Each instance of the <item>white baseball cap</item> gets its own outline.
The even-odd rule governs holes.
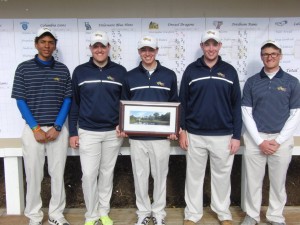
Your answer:
[[[219,31],[210,29],[208,30],[206,30],[202,35],[201,39],[201,43],[203,43],[210,39],[212,39],[219,43],[220,42],[221,42]]]
[[[101,43],[105,46],[107,46],[109,42],[109,39],[106,33],[106,32],[101,31],[97,31],[93,33],[92,34],[90,40],[90,45],[92,46],[97,43]]]
[[[44,28],[40,28],[37,32],[36,37],[39,37],[46,33],[50,33],[56,40],[56,34],[50,29],[46,27],[42,27]]]
[[[262,43],[261,47],[262,49],[265,45],[270,44],[271,44],[280,49],[281,49],[281,48],[280,44],[276,41],[270,39]]]
[[[138,43],[138,49],[140,49],[144,47],[150,47],[154,49],[158,48],[158,46],[157,39],[150,36],[145,36],[141,38]]]

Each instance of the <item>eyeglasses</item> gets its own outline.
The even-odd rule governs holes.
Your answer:
[[[269,58],[270,55],[271,57],[272,58],[276,58],[280,55],[282,54],[279,53],[263,53],[260,55],[264,58]]]

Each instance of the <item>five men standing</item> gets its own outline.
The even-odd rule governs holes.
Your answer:
[[[70,110],[69,118],[70,146],[79,150],[82,172],[82,185],[87,211],[85,215],[85,225],[96,225],[100,219],[102,225],[113,225],[113,221],[109,218],[110,200],[112,193],[114,168],[123,139],[116,136],[115,129],[119,121],[119,105],[120,99],[136,101],[181,102],[181,130],[178,143],[186,152],[185,215],[184,225],[194,225],[203,217],[203,185],[207,161],[210,158],[211,178],[211,208],[217,215],[221,225],[232,225],[232,217],[229,210],[231,187],[230,178],[234,156],[240,146],[242,115],[246,130],[244,137],[246,149],[244,153],[247,180],[245,210],[247,214],[241,225],[256,225],[260,220],[260,208],[262,197],[262,185],[266,164],[268,164],[270,183],[269,207],[266,216],[271,225],[285,225],[285,220],[282,214],[286,199],[285,183],[287,170],[292,157],[293,141],[293,133],[300,122],[300,85],[298,79],[283,71],[279,65],[282,56],[281,47],[276,41],[268,40],[261,46],[261,57],[264,67],[259,73],[249,78],[245,83],[242,102],[238,75],[233,66],[223,61],[219,54],[222,44],[219,32],[215,30],[206,30],[201,37],[202,56],[187,67],[183,75],[178,99],[176,74],[171,70],[161,65],[156,58],[158,51],[157,39],[146,35],[138,42],[138,52],[141,58],[140,65],[127,73],[124,67],[111,61],[109,55],[110,48],[109,39],[105,32],[98,31],[92,34],[89,45],[92,56],[89,61],[75,68],[72,79],[72,91],[70,74],[66,66],[54,60],[52,55],[56,48],[57,40],[54,32],[47,28],[41,28],[36,35],[35,44],[38,54],[32,59],[21,63],[16,70],[12,94],[26,123],[22,138],[27,187],[25,215],[30,219],[29,225],[42,225],[43,214],[40,194],[46,152],[48,159],[48,170],[51,177],[51,198],[49,206],[49,224],[54,225],[69,225],[63,215],[65,204],[65,195],[63,177],[67,153],[69,135],[64,123]],[[147,225],[152,217],[153,223],[157,225],[165,225],[166,187],[170,149],[170,140],[177,140],[176,134],[172,134],[168,138],[148,136],[129,136],[138,218],[136,225]],[[153,204],[148,194],[148,182],[150,171],[154,181]],[[117,129],[118,136],[125,137],[126,135]]]

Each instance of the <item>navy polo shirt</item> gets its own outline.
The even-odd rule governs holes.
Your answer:
[[[299,80],[291,75],[285,72],[280,68],[276,75],[271,79],[266,75],[263,69],[258,73],[248,79],[245,84],[243,92],[242,106],[252,107],[252,111],[253,117],[259,132],[268,133],[279,133],[282,129],[290,115],[290,110],[300,108],[300,87]]]
[[[12,98],[25,100],[33,116],[38,124],[43,125],[49,125],[54,123],[61,108],[64,99],[72,97],[71,80],[68,68],[63,64],[53,59],[52,63],[49,65],[45,65],[38,61],[36,55],[34,59],[29,60],[22,63],[17,67],[15,74],[14,82],[12,90]]]

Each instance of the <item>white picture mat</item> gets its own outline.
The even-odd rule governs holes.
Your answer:
[[[175,133],[176,129],[176,107],[165,107],[147,106],[125,105],[124,108],[124,130],[127,131],[152,132],[171,133]],[[170,112],[170,125],[155,125],[135,124],[130,124],[130,116],[132,111],[136,111],[143,112],[148,113],[146,112],[151,112],[155,113],[156,112],[164,114]]]

